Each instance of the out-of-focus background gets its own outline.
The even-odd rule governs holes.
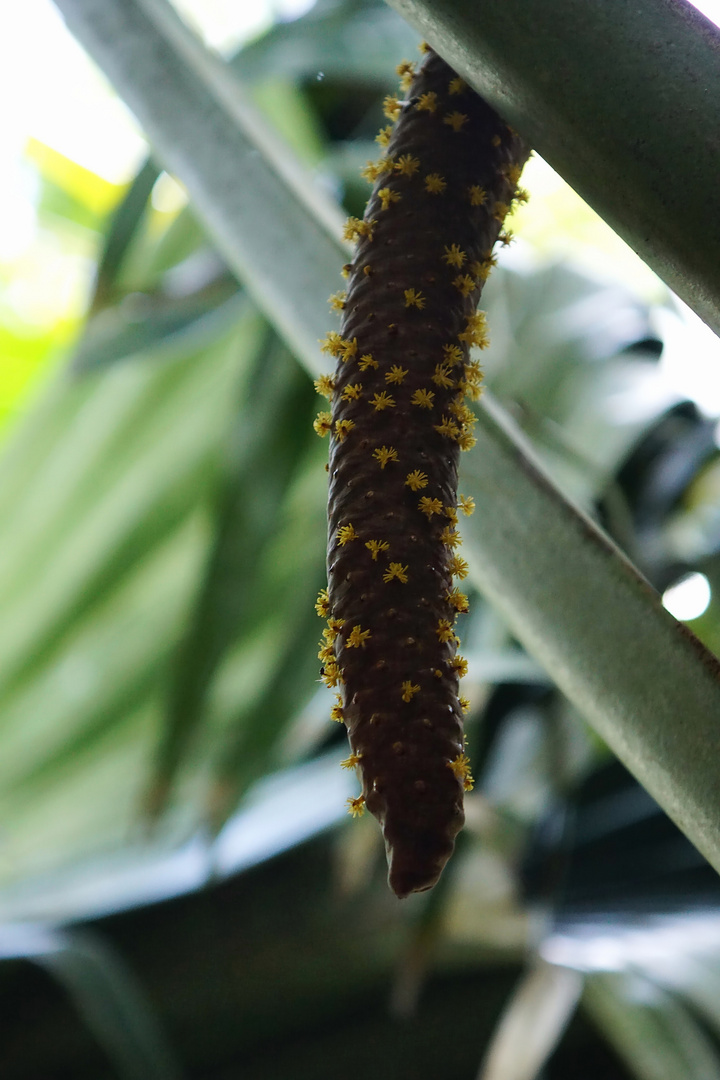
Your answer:
[[[6,105],[0,127],[0,989],[0,1064],[3,1077],[334,1077],[371,1069],[376,1077],[474,1078],[494,1032],[490,1080],[548,1077],[720,1078],[720,891],[716,875],[602,743],[479,595],[464,630],[469,744],[478,786],[467,799],[468,825],[444,881],[430,894],[399,903],[388,894],[379,832],[373,820],[349,821],[344,804],[355,783],[338,765],[347,752],[343,731],[328,721],[332,695],[318,683],[316,593],[324,582],[325,447],[311,430],[318,403],[311,381],[208,240],[180,184],[160,168],[136,122],[69,33],[50,0],[26,0],[0,10],[0,83]],[[493,342],[483,359],[488,384],[528,434],[558,485],[597,519],[707,646],[720,653],[720,345],[716,338],[538,156],[522,175],[531,199],[511,219],[516,242],[504,250],[484,296]],[[329,195],[360,216],[369,189],[358,173],[370,157],[399,60],[417,55],[417,36],[380,0],[177,0],[175,7],[209,47],[224,56],[262,114]],[[720,3],[700,7],[718,20]]]

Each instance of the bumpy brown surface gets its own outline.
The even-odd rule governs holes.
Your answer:
[[[462,396],[477,397],[478,367],[469,363],[468,343],[483,345],[482,318],[473,315],[527,149],[505,123],[434,53],[430,53],[400,106],[388,105],[399,114],[362,223],[348,225],[360,242],[349,273],[339,338],[330,334],[327,350],[338,356],[332,400],[329,476],[328,604],[320,606],[330,617],[323,655],[327,681],[342,693],[335,717],[345,721],[353,754],[349,761],[360,768],[364,793],[352,809],[365,805],[383,825],[393,890],[399,897],[433,886],[448,859],[463,821],[463,789],[471,785],[464,747],[454,623],[467,602],[453,581],[453,572],[464,577],[456,523],[458,453],[472,445],[472,415]]]

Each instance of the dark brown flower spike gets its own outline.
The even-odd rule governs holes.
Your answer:
[[[468,610],[467,598],[453,580],[465,577],[468,566],[459,554],[458,509],[471,513],[472,500],[457,497],[458,453],[472,447],[474,415],[466,400],[478,397],[482,371],[468,350],[487,345],[485,318],[475,307],[494,260],[492,250],[513,201],[525,196],[516,187],[528,150],[516,133],[431,50],[420,71],[400,65],[406,99],[386,98],[386,115],[396,123],[379,134],[384,155],[364,171],[375,184],[363,220],[349,219],[345,237],[357,241],[356,257],[347,269],[347,290],[330,300],[342,313],[341,331],[328,334],[322,348],[337,359],[336,374],[318,379],[318,390],[330,398],[332,411],[319,414],[315,429],[330,436],[328,590],[319,596],[318,611],[328,622],[320,649],[324,681],[339,691],[332,717],[345,723],[352,752],[342,765],[360,770],[363,794],[349,801],[351,814],[368,808],[382,824],[388,856],[390,886],[400,898],[436,883],[463,823],[463,792],[473,787],[464,742],[458,683],[467,665],[457,653],[456,618]]]

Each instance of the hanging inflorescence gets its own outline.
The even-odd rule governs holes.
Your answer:
[[[352,753],[342,765],[360,770],[363,794],[348,801],[351,814],[368,808],[382,824],[390,866],[390,885],[399,897],[428,888],[438,879],[463,822],[463,792],[473,787],[461,720],[469,702],[459,696],[459,680],[468,666],[457,650],[456,619],[468,610],[468,599],[458,586],[469,570],[459,551],[458,512],[473,513],[473,500],[456,494],[459,452],[474,446],[472,401],[479,397],[482,372],[469,350],[488,344],[485,314],[475,311],[481,290],[495,260],[493,246],[512,239],[501,227],[513,203],[527,197],[516,187],[528,150],[517,134],[428,47],[426,60],[417,75],[407,62],[398,68],[405,99],[387,97],[384,110],[391,121],[377,136],[384,153],[362,173],[374,186],[363,219],[349,218],[344,236],[358,243],[354,260],[346,269],[347,290],[330,297],[331,306],[343,314],[339,332],[329,332],[321,347],[338,361],[334,375],[323,375],[315,385],[332,405],[314,421],[319,435],[330,434],[328,587],[318,598],[317,611],[327,622],[320,648],[323,681],[338,692],[331,718],[346,724]]]

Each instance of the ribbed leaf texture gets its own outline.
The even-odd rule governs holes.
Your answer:
[[[474,415],[465,400],[478,397],[482,372],[468,350],[487,345],[484,314],[475,312],[481,289],[494,262],[492,251],[513,200],[525,197],[516,186],[528,149],[515,132],[433,52],[429,51],[418,74],[409,63],[398,68],[407,100],[386,99],[386,114],[396,122],[379,133],[384,155],[364,172],[375,183],[363,220],[349,219],[345,234],[358,242],[355,259],[347,268],[347,292],[331,299],[343,313],[340,331],[329,334],[322,347],[338,359],[336,374],[318,380],[318,389],[332,400],[332,412],[318,415],[316,431],[330,434],[328,594],[321,594],[317,610],[329,620],[320,651],[325,682],[340,689],[333,716],[346,724],[352,751],[344,765],[360,768],[363,794],[349,802],[352,813],[368,808],[382,824],[388,856],[390,886],[399,897],[430,888],[439,878],[464,820],[462,793],[473,785],[464,745],[459,679],[467,665],[457,654],[456,617],[467,610],[467,600],[452,578],[463,579],[468,569],[459,554],[458,508],[471,513],[472,502],[456,495],[459,451],[472,448]]]

